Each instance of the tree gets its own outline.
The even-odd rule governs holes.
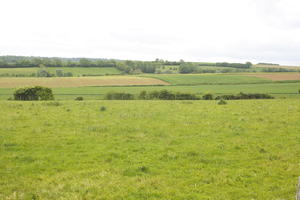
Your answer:
[[[180,63],[179,69],[179,73],[187,74],[188,73],[193,73],[195,71],[195,67],[194,66],[183,63],[181,65]]]
[[[246,62],[246,65],[249,69],[252,65],[252,63],[250,62]]]
[[[8,66],[8,62],[5,60],[0,60],[0,67],[7,67]]]
[[[81,58],[79,61],[80,66],[83,67],[88,67],[92,66],[92,62],[89,60],[85,58]]]
[[[129,73],[131,71],[130,67],[126,65],[126,64],[122,62],[118,62],[116,66],[117,70],[118,68],[119,70],[124,72],[125,73]]]
[[[54,58],[53,61],[53,65],[56,67],[62,67],[63,63],[62,65],[62,60],[58,58]]]

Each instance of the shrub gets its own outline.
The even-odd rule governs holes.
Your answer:
[[[132,100],[134,99],[134,95],[129,93],[125,93],[119,92],[121,93],[108,93],[105,95],[105,99],[108,100]]]
[[[240,93],[237,95],[238,99],[272,99],[275,97],[273,97],[268,94],[252,93],[254,94],[247,94],[240,92],[242,93]]]
[[[213,100],[213,95],[209,93],[208,93],[202,96],[203,101],[204,100]]]
[[[230,95],[226,95],[218,96],[214,99],[218,100],[222,99],[227,100],[232,100],[237,99],[237,96],[236,95],[228,94]]]
[[[252,93],[253,94],[249,93],[248,94],[244,93],[240,92],[242,93],[240,93],[236,95],[224,95],[216,97],[216,100],[222,99],[227,100],[231,100],[248,99],[271,99],[275,98],[273,97],[272,96],[268,94]]]
[[[161,90],[159,93],[159,94],[158,98],[162,100],[174,100],[175,98],[175,94],[174,94],[171,92],[167,90]]]
[[[37,72],[37,76],[40,77],[52,77],[55,76],[48,71],[44,69],[39,69]]]
[[[225,100],[221,99],[218,103],[218,105],[226,105],[227,103]]]
[[[152,91],[148,93],[146,91],[142,91],[139,95],[138,98],[141,99],[147,99],[151,100],[155,99],[164,100],[196,100],[200,99],[194,94],[186,93],[179,93],[181,92],[174,93],[170,91],[166,90],[162,90],[160,91]]]
[[[147,95],[147,99],[159,99],[159,92],[157,91],[152,91]]]
[[[83,101],[84,100],[83,97],[79,96],[80,97],[76,97],[75,100],[78,101]]]
[[[34,87],[29,87],[21,88],[17,89],[14,93],[14,100],[22,100],[26,101],[35,100],[54,100],[54,97],[51,89],[46,87],[36,86]]]
[[[177,92],[176,95],[176,100],[199,100],[199,98],[194,94],[185,93],[181,93]]]
[[[147,98],[147,92],[145,91],[141,91],[138,97],[139,99],[143,99],[143,100]]]
[[[106,109],[106,107],[102,106],[100,107],[100,111],[105,111]]]

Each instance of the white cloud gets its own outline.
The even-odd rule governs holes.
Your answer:
[[[226,0],[154,0],[150,1],[142,0],[48,0],[1,0],[0,4],[1,8],[0,17],[1,30],[0,35],[0,55],[10,54],[23,55],[47,56],[92,57],[152,60],[156,58],[175,60],[183,59],[187,60],[222,61],[280,62],[284,64],[300,64],[300,59],[295,52],[300,52],[300,41],[299,37],[300,31],[300,3],[296,0]]]

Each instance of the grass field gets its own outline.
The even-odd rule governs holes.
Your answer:
[[[46,68],[46,70],[53,74],[55,74],[57,69],[63,70],[63,73],[71,72],[73,75],[74,76],[93,75],[91,76],[100,75],[104,75],[108,74],[111,75],[115,74],[119,74],[121,73],[118,69],[110,67],[105,67],[101,68],[97,67],[61,67],[57,68],[53,67],[50,67]],[[13,75],[11,74],[19,75],[23,75],[28,76],[32,74],[33,73],[38,73],[36,72],[40,69],[38,68],[0,68],[0,76],[2,76],[6,74]]]
[[[217,105],[215,101],[99,101],[77,102],[72,101],[50,102],[15,102],[1,101],[0,132],[0,199],[101,199],[105,200],[124,199],[128,200],[143,199],[151,200],[158,199],[196,199],[224,200],[233,199],[294,199],[297,179],[300,173],[300,135],[300,100],[250,100],[248,101],[230,101],[224,106]],[[102,106],[106,107],[105,111],[99,110]]]
[[[71,87],[94,86],[110,86],[133,85],[168,85],[168,83],[160,80],[148,77],[124,76],[101,76],[99,77],[62,77],[40,78],[0,78],[0,88],[13,88],[27,86],[37,86],[35,85],[50,87],[54,88],[57,87]]]
[[[173,85],[190,85],[211,84],[238,84],[257,83],[262,83],[271,82],[270,80],[263,78],[251,76],[236,75],[226,74],[174,74],[170,74],[166,75],[164,74],[161,74],[157,75],[147,75],[150,77],[157,78],[164,81],[168,82]]]

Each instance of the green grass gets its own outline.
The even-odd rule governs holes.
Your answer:
[[[56,68],[58,67],[49,67],[45,69],[54,74],[56,73],[56,69],[60,69],[63,70],[64,73],[70,72],[75,76],[90,75],[101,75],[112,74],[112,75],[121,73],[118,69],[109,67],[98,68],[94,67],[62,67]],[[33,73],[38,73],[36,72],[40,69],[38,68],[0,68],[0,76],[6,74],[22,74],[26,76],[28,76],[32,74]]]
[[[260,83],[273,82],[269,80],[262,78],[247,76],[238,75],[218,74],[189,74],[185,75],[181,74],[170,74],[166,75],[164,74],[160,74],[158,75],[149,75],[149,76],[163,80],[170,83],[174,85],[190,85],[211,84],[239,84],[256,83]]]
[[[194,200],[203,199],[217,200],[240,199],[294,199],[297,179],[300,173],[300,135],[300,100],[245,100],[243,101],[227,101],[228,105],[217,105],[217,101],[90,101],[76,102],[72,101],[52,102],[0,102],[0,199],[100,199],[104,200],[167,199],[179,200],[184,199]],[[99,111],[102,106],[106,106],[106,111]]]
[[[217,85],[206,85],[184,86],[140,86],[118,87],[88,87],[66,88],[52,88],[56,99],[60,100],[73,99],[78,96],[82,96],[86,99],[103,99],[104,95],[109,92],[128,92],[134,94],[139,94],[142,90],[149,91],[166,89],[168,90],[177,92],[185,92],[201,94],[208,93],[212,93],[216,95],[221,94],[236,94],[240,92],[249,93],[267,93],[272,95],[278,98],[300,98],[300,94],[297,92],[300,88],[300,82],[296,83],[275,83],[253,84],[249,84]],[[0,99],[5,100],[10,97],[11,97],[15,89],[5,88],[0,88]]]

